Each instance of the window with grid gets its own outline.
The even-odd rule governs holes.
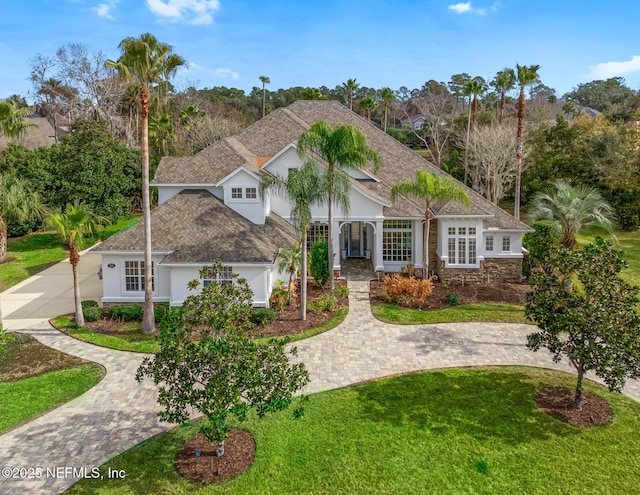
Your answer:
[[[511,250],[511,240],[510,236],[503,236],[502,239],[502,251],[505,252],[510,252]]]
[[[253,187],[250,187],[245,189],[245,199],[256,199],[257,197],[257,188]]]
[[[493,252],[494,248],[494,237],[492,236],[487,236],[485,239],[485,250],[488,252]]]
[[[448,265],[454,265],[458,264],[461,265],[476,264],[477,260],[477,252],[476,227],[448,227],[447,232],[447,247]]]
[[[411,220],[385,220],[383,223],[383,261],[407,261],[412,255],[412,227]]]
[[[233,271],[232,267],[227,266],[223,266],[220,271],[217,275],[215,279],[208,277],[203,277],[202,280],[203,287],[207,287],[213,283],[219,283],[224,285],[233,283],[233,279],[232,275]]]
[[[243,197],[243,195],[242,188],[238,187],[233,187],[231,190],[231,195],[232,199],[242,199]]]
[[[125,290],[128,292],[139,292],[144,291],[145,285],[145,268],[144,261],[125,261]],[[154,267],[152,262],[152,290],[154,290]]]
[[[307,249],[310,250],[315,242],[327,240],[328,236],[328,224],[320,223],[314,223],[309,226],[307,237]]]

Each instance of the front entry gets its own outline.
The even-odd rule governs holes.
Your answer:
[[[367,232],[366,225],[362,222],[352,222],[345,225],[346,229],[344,238],[345,242],[345,249],[347,257],[365,257],[365,250],[367,245],[366,232]]]

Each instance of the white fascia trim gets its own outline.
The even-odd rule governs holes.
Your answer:
[[[440,219],[454,219],[456,220],[475,219],[494,218],[494,215],[486,214],[466,214],[454,215],[451,214],[447,215],[435,215],[431,218]]]
[[[223,262],[221,266],[242,267],[271,267],[275,262],[257,262],[253,263],[241,262]],[[161,262],[161,264],[166,267],[183,267],[190,268],[203,267],[208,266],[212,264],[211,262],[203,262],[181,263],[165,263]]]
[[[155,184],[151,184],[151,186],[162,187],[180,187],[185,189],[189,189],[194,188],[201,189],[209,187],[216,187],[216,183],[159,183]]]
[[[297,151],[297,146],[294,141],[286,146],[281,150],[270,158],[264,163],[261,165],[261,169],[267,170],[270,165],[282,155],[287,151],[292,148],[296,149]]]
[[[92,250],[90,254],[113,255],[123,256],[126,255],[144,255],[144,250],[133,250],[123,251],[109,250],[105,251],[101,250]],[[169,254],[173,253],[173,250],[169,251],[152,251],[151,256],[160,255],[165,256]]]
[[[243,165],[237,168],[214,185],[216,187],[220,187],[227,181],[242,171],[246,172],[248,174],[254,178],[259,182],[261,180],[260,177],[250,170]]]

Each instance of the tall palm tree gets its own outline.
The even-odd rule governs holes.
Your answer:
[[[7,233],[8,221],[13,220],[19,222],[27,222],[31,220],[37,220],[42,218],[45,212],[45,206],[39,194],[31,189],[25,180],[12,176],[6,175],[0,178],[0,263],[6,261],[7,249]]]
[[[382,99],[384,108],[384,131],[387,132],[388,122],[388,112],[390,105],[396,98],[395,94],[390,87],[383,87],[380,92],[380,98]]]
[[[359,101],[359,107],[363,110],[367,112],[367,118],[370,123],[371,120],[371,112],[377,108],[378,103],[373,97],[367,96]]]
[[[270,84],[270,80],[269,77],[260,75],[259,79],[262,83],[262,91],[263,95],[262,102],[262,117],[265,117],[266,113],[266,84]]]
[[[524,151],[523,132],[524,121],[525,91],[526,87],[539,82],[538,70],[541,69],[539,65],[522,66],[517,63],[516,70],[517,83],[520,89],[518,101],[518,118],[517,131],[516,154],[516,169],[515,192],[514,217],[519,220],[520,216],[521,177],[522,174],[522,163]]]
[[[348,79],[346,83],[343,83],[343,87],[347,93],[349,98],[349,109],[353,111],[353,100],[354,92],[358,89],[359,85],[360,84],[356,82],[356,78],[352,78],[354,79]]]
[[[425,226],[423,230],[423,278],[428,278],[430,222],[433,215],[431,209],[437,203],[444,203],[448,201],[453,201],[464,204],[468,209],[470,205],[470,201],[468,195],[464,189],[452,178],[441,176],[437,174],[430,173],[423,169],[417,169],[414,180],[406,180],[393,186],[391,192],[391,198],[393,203],[400,196],[424,201],[425,212]]]
[[[72,88],[63,84],[61,80],[54,78],[50,78],[44,81],[43,81],[38,93],[46,98],[46,106],[53,116],[54,138],[55,143],[58,143],[58,117],[60,99],[61,100],[69,99],[75,95],[76,91]]]
[[[503,70],[499,71],[491,83],[491,84],[496,90],[500,92],[501,97],[500,102],[498,121],[500,125],[502,122],[504,111],[506,96],[506,92],[510,91],[515,87],[516,79],[514,68],[504,68]]]
[[[121,54],[117,61],[109,60],[105,61],[108,67],[113,67],[126,82],[137,82],[140,86],[140,102],[142,121],[142,184],[144,239],[145,287],[145,298],[142,329],[144,333],[149,334],[155,332],[154,309],[152,294],[151,224],[150,213],[149,170],[149,94],[150,86],[159,83],[163,77],[170,77],[174,75],[178,68],[186,64],[185,60],[173,52],[173,46],[158,41],[152,34],[146,33],[137,38],[129,37],[122,40],[118,46]]]
[[[21,137],[21,136],[27,128],[35,126],[26,119],[32,112],[32,107],[19,107],[14,99],[5,99],[0,101],[0,136],[5,136],[9,139],[15,139]]]
[[[478,76],[466,81],[463,88],[463,94],[469,97],[470,101],[468,107],[466,139],[465,144],[464,167],[464,183],[467,184],[468,172],[468,152],[471,128],[472,122],[475,127],[477,108],[477,96],[487,90],[486,89],[486,82],[482,77]],[[471,98],[473,95],[473,103],[471,103]]]
[[[45,219],[45,223],[48,228],[55,231],[62,241],[66,243],[69,249],[69,260],[72,267],[73,276],[75,314],[75,322],[77,326],[84,326],[85,322],[82,310],[79,281],[78,276],[78,266],[80,258],[78,246],[85,237],[94,233],[98,225],[99,225],[107,220],[93,214],[82,204],[77,200],[73,205],[68,203],[65,210],[50,213]]]
[[[611,235],[614,225],[614,210],[596,189],[583,185],[574,186],[561,180],[554,182],[552,187],[537,193],[530,204],[529,217],[532,222],[542,219],[552,220],[560,225],[564,232],[562,243],[567,247],[572,248],[576,246],[576,235],[586,226],[596,226],[606,229]]]
[[[276,257],[276,264],[279,272],[288,272],[289,274],[288,292],[289,298],[289,305],[291,305],[293,301],[293,283],[294,277],[301,265],[301,248],[298,243],[294,243],[289,249],[281,249]]]
[[[301,306],[301,320],[306,320],[307,290],[307,234],[312,219],[311,210],[311,204],[323,205],[327,202],[328,194],[325,178],[321,175],[315,162],[308,160],[300,169],[284,178],[277,175],[270,175],[263,178],[260,184],[260,193],[263,198],[267,190],[273,190],[285,195],[291,204],[291,220],[301,237],[301,254],[300,258],[301,274],[300,292]]]
[[[330,289],[334,290],[334,281],[333,211],[334,201],[339,200],[344,212],[348,214],[349,206],[349,200],[350,180],[344,171],[365,168],[369,163],[373,164],[374,171],[378,170],[381,165],[381,159],[378,153],[367,145],[365,136],[359,129],[351,125],[340,125],[334,131],[326,121],[316,121],[298,140],[298,153],[303,159],[315,155],[321,159],[326,167],[325,175],[326,179],[328,211],[328,234]]]

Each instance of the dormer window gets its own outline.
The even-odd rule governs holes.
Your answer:
[[[242,188],[238,187],[233,187],[231,191],[231,195],[232,199],[242,199],[243,197]]]
[[[231,187],[231,200],[237,201],[238,200],[250,200],[255,201],[258,197],[257,187]]]
[[[245,188],[245,199],[257,199],[257,188],[253,187],[247,187],[249,188]]]

